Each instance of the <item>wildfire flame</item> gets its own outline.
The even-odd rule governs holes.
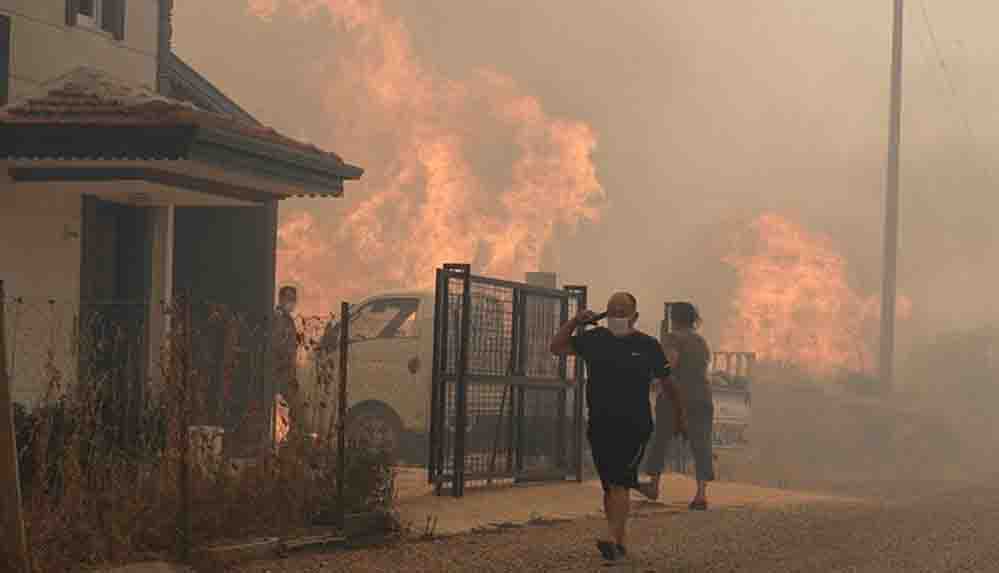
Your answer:
[[[765,214],[751,223],[748,240],[740,241],[742,248],[726,257],[724,261],[737,270],[739,283],[733,305],[734,317],[723,329],[722,343],[727,349],[756,351],[762,359],[797,365],[815,374],[830,374],[839,370],[870,371],[880,311],[879,296],[864,296],[853,289],[847,281],[847,264],[828,237],[810,233],[794,222],[775,214]],[[904,319],[911,314],[911,300],[900,295],[897,306],[897,316]]]
[[[279,230],[278,279],[305,285],[310,295],[303,303],[303,312],[327,311],[342,299],[354,299],[383,289],[431,287],[434,268],[446,262],[472,262],[476,272],[510,278],[557,264],[555,244],[562,233],[573,234],[582,221],[597,221],[607,198],[590,159],[597,140],[587,123],[550,117],[536,98],[523,93],[512,78],[484,68],[461,80],[437,78],[415,55],[404,22],[386,12],[380,0],[249,0],[250,12],[268,22],[283,5],[307,19],[325,12],[349,40],[350,48],[334,56],[336,73],[318,79],[327,116],[319,119],[327,130],[325,141],[316,141],[367,169],[362,182],[349,185],[344,199],[285,215]]]

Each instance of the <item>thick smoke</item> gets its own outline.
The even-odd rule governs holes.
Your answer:
[[[639,296],[643,328],[654,331],[666,300],[691,299],[700,304],[709,341],[730,350],[756,349],[793,362],[806,362],[819,349],[841,368],[869,367],[876,356],[876,299],[880,283],[883,164],[887,141],[890,4],[856,0],[837,2],[632,2],[557,0],[531,3],[497,0],[417,2],[253,0],[246,18],[247,0],[177,3],[178,51],[265,123],[325,147],[368,169],[363,181],[348,184],[345,199],[283,204],[281,235],[282,276],[327,289],[319,301],[306,289],[311,309],[328,311],[340,301],[384,288],[425,284],[433,265],[449,260],[474,262],[480,272],[516,274],[534,267],[558,271],[564,280],[589,285],[595,305],[614,288],[629,288]],[[804,375],[802,393],[779,383],[785,372],[757,377],[754,422],[759,471],[788,478],[842,474],[871,478],[874,461],[895,476],[979,463],[994,440],[995,358],[999,337],[979,335],[978,326],[998,319],[995,218],[999,196],[993,192],[996,155],[995,23],[999,6],[981,2],[971,8],[929,1],[928,19],[916,4],[907,11],[903,132],[900,291],[911,299],[911,314],[899,323],[899,383],[913,393],[886,399],[828,395],[844,388]],[[762,291],[779,302],[762,334],[730,326],[761,310],[752,303]],[[782,221],[770,242],[761,240],[761,221]],[[807,348],[816,333],[828,343]]]
[[[454,84],[481,93],[476,66],[485,65],[517,80],[519,94],[536,94],[549,118],[580,118],[600,140],[590,163],[614,204],[602,209],[599,225],[584,225],[572,236],[556,225],[538,263],[571,282],[589,284],[593,301],[620,287],[634,290],[642,303],[642,326],[653,330],[663,301],[686,297],[700,301],[712,342],[720,343],[722,326],[729,321],[739,276],[721,260],[733,252],[714,239],[767,213],[777,214],[828,240],[845,261],[848,285],[866,297],[879,291],[881,203],[887,124],[890,6],[855,0],[826,4],[751,3],[737,4],[637,2],[627,10],[606,0],[584,5],[564,0],[527,5],[500,1],[414,3],[397,0],[379,2],[253,1],[220,0],[177,4],[177,48],[181,55],[266,123],[329,148],[369,169],[363,182],[348,184],[346,200],[283,203],[284,223],[310,213],[314,239],[340,252],[349,216],[361,201],[395,189],[411,198],[405,230],[418,228],[411,203],[426,202],[422,180],[414,191],[385,170],[429,172],[413,155],[412,117],[460,127],[466,143],[482,124],[452,118],[444,96]],[[998,95],[991,77],[996,7],[982,5],[971,11],[929,2],[927,19],[916,5],[907,14],[902,166],[902,226],[899,286],[912,299],[912,317],[898,332],[902,346],[925,335],[997,319],[995,259],[999,254],[992,217],[999,208],[993,186],[995,116],[989,111]],[[485,123],[501,133],[482,132],[461,156],[489,196],[505,193],[519,150],[496,119]],[[315,258],[309,271],[338,292],[320,305],[326,311],[341,298],[393,285],[394,267],[357,266],[349,253],[337,252],[333,262]],[[396,77],[401,96],[421,103],[385,105],[390,92],[370,90],[368,75],[384,59],[382,77]],[[399,218],[369,224],[390,245]],[[481,271],[492,257],[489,238],[474,253]],[[404,205],[387,198],[366,207],[368,220],[380,209]],[[533,222],[526,227],[543,237],[548,231]],[[479,105],[483,118],[491,120],[489,105]],[[430,116],[433,101],[444,118]],[[212,23],[226,21],[224,34]],[[467,259],[470,246],[456,251]],[[467,96],[464,109],[476,109]]]

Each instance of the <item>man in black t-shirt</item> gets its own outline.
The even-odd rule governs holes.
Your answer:
[[[588,371],[586,394],[589,416],[587,434],[594,462],[604,488],[604,503],[611,540],[599,540],[597,546],[604,558],[610,560],[626,555],[626,526],[630,503],[630,489],[638,489],[638,468],[653,427],[649,396],[651,383],[656,382],[669,391],[667,380],[670,368],[658,340],[633,328],[638,316],[636,298],[628,292],[612,295],[607,306],[607,327],[600,327],[573,335],[579,327],[594,322],[599,316],[585,309],[561,327],[551,344],[551,352],[560,356],[575,354],[585,361]]]

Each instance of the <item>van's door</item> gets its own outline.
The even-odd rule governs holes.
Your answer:
[[[426,407],[426,388],[420,382],[423,370],[430,367],[420,355],[421,336],[432,336],[432,333],[420,333],[420,299],[416,297],[393,297],[369,300],[352,313],[349,332],[350,340],[348,380],[348,394],[351,405],[368,400],[383,402],[392,408],[402,419],[404,429],[419,429],[420,414]]]

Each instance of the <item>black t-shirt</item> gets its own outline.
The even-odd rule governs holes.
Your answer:
[[[605,327],[598,327],[572,337],[571,342],[575,353],[585,361],[588,369],[588,379],[586,396],[590,419],[612,418],[619,421],[629,420],[639,426],[651,427],[652,417],[649,398],[649,388],[653,379],[666,377],[670,374],[667,360],[658,341],[653,337],[637,331],[622,337],[616,337]]]

